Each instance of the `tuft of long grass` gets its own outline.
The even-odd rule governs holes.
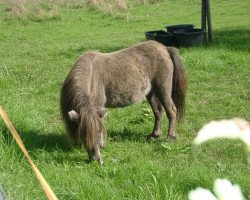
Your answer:
[[[160,0],[139,0],[135,1],[127,0],[115,0],[111,1],[107,0],[75,0],[71,1],[67,0],[57,0],[53,1],[49,0],[12,0],[10,1],[6,0],[2,0],[0,3],[4,3],[9,5],[10,7],[9,9],[12,14],[18,18],[23,20],[27,19],[40,20],[49,18],[50,19],[60,19],[60,12],[61,8],[65,8],[70,7],[79,9],[84,8],[92,7],[105,13],[110,14],[114,14],[121,11],[128,10],[132,4],[145,4],[149,3],[152,4],[157,3],[162,1]]]

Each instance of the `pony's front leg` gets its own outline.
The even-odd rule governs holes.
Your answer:
[[[149,138],[147,139],[151,139],[158,138],[161,134],[161,129],[162,117],[164,109],[158,98],[152,93],[150,93],[147,97],[147,99],[153,111],[154,116],[155,120],[154,123],[154,127],[152,133],[147,136]]]
[[[102,165],[103,164],[103,160],[102,155],[101,155],[99,146],[97,145],[95,148],[95,157],[98,162]]]
[[[100,152],[100,148],[98,147],[96,147],[90,151],[88,151],[89,159],[91,161],[97,160],[101,165],[103,164],[103,160],[102,156]]]

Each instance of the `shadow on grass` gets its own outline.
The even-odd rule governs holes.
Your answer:
[[[30,131],[26,132],[23,132],[22,137],[27,148],[31,150],[39,149],[43,149],[49,152],[50,151],[55,151],[59,150],[65,152],[67,152],[71,150],[72,148],[69,140],[66,135],[57,133],[43,133],[36,131]]]
[[[38,149],[42,149],[48,151],[48,152],[61,150],[59,151],[66,152],[71,151],[72,147],[70,146],[72,146],[67,136],[59,133],[43,133],[40,131],[35,131],[37,130],[31,131],[29,129],[29,131],[17,129],[18,132],[24,144],[28,151],[33,151]],[[5,143],[10,144],[14,139],[9,131],[6,127],[5,127],[1,129],[1,130],[4,140]]]
[[[147,141],[147,135],[150,133],[145,133],[139,132],[135,130],[126,129],[126,128],[122,131],[120,131],[108,130],[108,136],[111,141],[119,141],[126,140],[130,141],[137,142]]]
[[[208,42],[205,43],[205,47],[214,47],[218,48],[225,47],[229,48],[230,50],[245,51],[250,51],[250,39],[249,41],[250,35],[250,29],[240,28],[239,29],[231,30],[226,29],[218,30],[213,31],[214,39],[212,43]]]
[[[45,151],[47,155],[51,155],[51,161],[61,164],[65,163],[69,163],[73,165],[77,165],[88,164],[92,163],[88,158],[86,151],[79,146],[72,146],[67,136],[57,133],[49,133],[43,134],[38,131],[26,131],[18,130],[21,138],[25,146],[31,157],[34,161],[38,159],[42,154],[40,150]],[[4,143],[11,147],[13,145],[13,141],[16,144],[11,134],[7,128],[2,128],[4,129],[0,129],[0,133],[2,133]],[[21,152],[19,148],[17,149]]]

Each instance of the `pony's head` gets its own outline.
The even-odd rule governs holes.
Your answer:
[[[106,114],[107,111],[105,109],[87,108],[81,108],[78,114],[75,110],[68,112],[68,116],[71,121],[76,124],[76,132],[75,134],[76,138],[74,138],[78,144],[83,144],[85,147],[88,153],[90,161],[91,160],[97,160],[102,164],[103,164],[103,160],[101,155],[100,153],[100,149],[104,147],[104,139],[106,134],[106,130],[103,124],[103,118]]]

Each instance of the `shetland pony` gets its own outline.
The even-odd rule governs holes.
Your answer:
[[[155,118],[153,131],[147,138],[156,138],[160,136],[161,132],[161,123],[164,110],[169,120],[169,128],[167,138],[176,138],[175,127],[176,119],[182,120],[185,106],[186,84],[186,77],[183,63],[177,49],[171,47],[167,47],[154,41],[148,41],[114,52],[108,53],[92,52],[88,52],[81,55],[69,73],[62,87],[60,100],[62,116],[64,120],[68,134],[76,143],[84,145],[88,153],[90,160],[97,159],[102,165],[103,161],[100,150],[104,145],[104,138],[106,134],[106,130],[103,122],[103,118],[106,113],[106,108],[113,107],[124,107],[140,101],[146,97],[152,109]]]

